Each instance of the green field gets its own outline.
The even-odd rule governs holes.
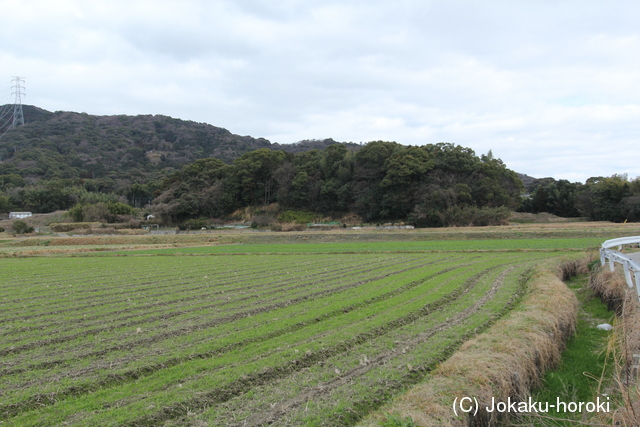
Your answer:
[[[4,426],[106,426],[349,425],[402,389],[421,380],[437,362],[443,360],[462,343],[506,312],[524,291],[527,274],[533,266],[559,254],[552,250],[583,249],[595,244],[588,239],[529,239],[521,241],[469,241],[314,244],[235,245],[122,252],[117,256],[57,256],[3,259],[0,274],[0,362],[0,423]]]
[[[233,254],[263,253],[267,254],[288,253],[331,253],[352,252],[356,253],[365,252],[422,252],[445,251],[487,251],[538,250],[559,251],[572,250],[581,251],[599,247],[604,239],[598,238],[530,238],[528,239],[495,239],[473,240],[443,240],[421,241],[381,242],[361,242],[335,243],[331,242],[318,244],[299,243],[295,244],[246,244],[172,248],[113,252],[117,254]]]

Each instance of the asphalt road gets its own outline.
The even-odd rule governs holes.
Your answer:
[[[640,263],[640,252],[634,252],[636,253],[626,254],[634,261]]]

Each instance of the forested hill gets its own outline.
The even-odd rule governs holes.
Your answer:
[[[522,182],[497,159],[476,157],[471,149],[448,144],[408,147],[392,142],[377,141],[364,146],[330,140],[307,140],[288,145],[274,144],[263,138],[236,135],[223,128],[157,115],[117,116],[99,116],[73,112],[51,112],[32,106],[23,106],[25,124],[10,130],[0,129],[0,212],[23,210],[39,213],[76,208],[85,220],[95,217],[93,210],[107,206],[112,216],[130,212],[122,203],[137,207],[150,205],[169,224],[199,217],[222,218],[241,208],[278,202],[282,208],[309,211],[325,215],[356,213],[368,221],[409,218],[418,225],[443,225],[451,223],[450,217],[464,224],[485,222],[485,217],[506,216],[505,212],[518,206]]]
[[[313,150],[297,154],[261,149],[245,154],[228,165],[215,158],[198,160],[165,180],[154,201],[153,210],[167,223],[178,223],[195,218],[223,218],[240,209],[253,206],[268,206],[275,202],[283,209],[293,211],[306,211],[326,216],[358,215],[366,222],[396,220],[407,220],[418,226],[489,225],[502,223],[519,204],[523,186],[522,181],[498,159],[489,154],[478,157],[471,149],[448,143],[428,144],[424,146],[404,146],[394,142],[372,141],[354,154],[343,144],[333,144],[323,151]]]
[[[0,140],[0,175],[16,174],[31,180],[71,179],[76,178],[93,179],[110,178],[134,182],[151,181],[161,178],[198,159],[214,157],[228,163],[248,152],[263,148],[299,152],[316,148],[323,149],[336,142],[330,139],[319,141],[311,140],[289,145],[274,144],[263,138],[236,135],[223,128],[159,115],[118,116],[99,116],[73,112],[50,112],[33,106],[23,105],[25,124],[7,132]],[[358,149],[359,145],[349,144],[352,149]],[[1,135],[7,129],[0,129]]]

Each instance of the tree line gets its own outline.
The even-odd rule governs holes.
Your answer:
[[[365,222],[404,220],[419,226],[485,225],[504,222],[519,205],[523,187],[522,181],[498,159],[489,154],[478,157],[471,149],[448,143],[429,144],[424,146],[406,146],[393,142],[375,141],[369,143],[356,152],[350,150],[343,144],[334,144],[322,151],[318,150],[296,153],[260,149],[244,154],[228,165],[216,158],[197,160],[165,180],[159,194],[154,203],[154,210],[168,223],[178,223],[190,218],[205,217],[222,218],[241,208],[248,206],[265,206],[277,202],[282,209],[305,210],[328,216],[352,213],[359,215]]]
[[[572,183],[566,180],[556,180],[552,178],[544,178],[533,181],[529,186],[529,195],[523,199],[519,210],[523,212],[547,212],[563,217],[585,217],[593,221],[631,222],[640,221],[640,178],[629,180],[626,175],[614,175],[610,177],[591,177],[584,184],[577,182]]]
[[[533,213],[546,212],[563,217],[583,217],[593,220],[620,222],[640,220],[640,177],[630,181],[626,175],[590,178],[584,184],[546,178],[534,180],[525,188],[517,175],[491,154],[477,156],[472,149],[448,143],[429,144],[422,146],[404,146],[394,142],[374,141],[360,147],[335,142],[326,148],[299,152],[287,152],[264,148],[247,152],[228,164],[217,158],[199,159],[162,178],[133,181],[111,178],[53,178],[36,180],[13,173],[0,174],[0,211],[21,210],[41,213],[67,209],[72,220],[115,222],[143,213],[133,209],[144,207],[145,213],[155,213],[166,224],[179,225],[189,220],[204,218],[225,220],[238,210],[248,207],[261,208],[277,202],[281,212],[296,211],[337,218],[349,214],[356,214],[366,223],[402,221],[421,227],[503,224],[514,210]]]

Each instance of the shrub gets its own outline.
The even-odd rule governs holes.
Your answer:
[[[66,215],[74,222],[83,222],[84,218],[83,213],[83,204],[79,203],[72,207],[68,210]]]
[[[256,227],[266,227],[271,225],[276,222],[275,221],[275,216],[272,214],[267,212],[263,212],[252,217],[252,223],[256,223]]]
[[[35,231],[33,227],[28,225],[25,221],[19,220],[17,220],[13,222],[13,228],[15,233],[18,234],[25,234],[32,233]]]
[[[181,225],[178,227],[182,230],[199,230],[207,226],[207,224],[206,219],[202,218],[197,218],[199,219],[191,219],[187,220]]]
[[[111,202],[106,204],[109,212],[114,215],[135,215],[135,209],[131,206],[121,202]]]
[[[67,211],[67,215],[75,222],[105,222],[112,223],[120,221],[128,221],[135,213],[135,208],[121,202],[107,201],[108,202],[84,203],[78,203]]]
[[[293,223],[304,224],[312,222],[318,217],[315,213],[307,211],[298,211],[288,210],[281,213],[279,217],[279,221],[283,223]]]
[[[427,209],[416,207],[410,217],[410,221],[417,227],[472,226],[502,225],[506,224],[511,214],[510,210],[506,207],[484,207],[480,208],[465,206],[452,206],[443,210],[437,210],[433,208]]]
[[[57,232],[68,232],[73,230],[97,228],[101,226],[101,223],[97,222],[79,222],[77,223],[54,223],[50,224],[52,231]]]

